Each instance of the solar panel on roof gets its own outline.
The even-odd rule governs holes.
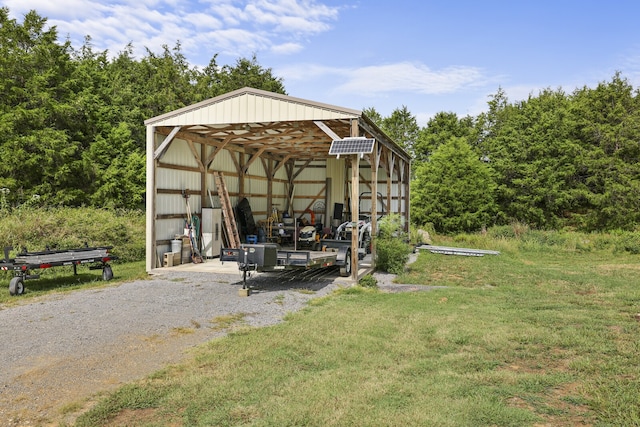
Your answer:
[[[333,140],[329,152],[330,155],[338,155],[336,156],[351,154],[359,154],[372,153],[375,142],[375,138],[353,137],[351,138],[344,138],[340,140]]]

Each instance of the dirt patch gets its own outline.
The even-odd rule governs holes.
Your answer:
[[[163,336],[137,336],[127,337],[118,343],[102,347],[92,355],[80,357],[54,358],[37,357],[30,360],[30,368],[15,378],[10,385],[6,386],[0,396],[0,406],[7,427],[30,425],[55,426],[62,422],[70,424],[92,403],[89,398],[97,392],[110,392],[125,384],[143,378],[168,365],[182,362],[189,353],[189,349],[222,333],[206,328],[202,328],[187,334],[169,333]],[[65,412],[65,408],[71,408],[75,410]]]

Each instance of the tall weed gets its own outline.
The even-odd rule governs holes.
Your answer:
[[[640,232],[619,231],[586,233],[569,230],[537,230],[520,223],[492,227],[483,233],[468,234],[464,233],[453,236],[439,236],[433,235],[434,240],[440,244],[470,247],[481,249],[492,249],[502,251],[516,251],[539,252],[551,250],[557,251],[583,253],[595,251],[609,251],[616,253],[640,254]]]
[[[0,215],[0,248],[13,247],[13,254],[24,249],[32,252],[47,249],[67,249],[87,246],[114,246],[113,253],[123,261],[136,261],[144,259],[145,249],[145,217],[143,211],[111,210],[84,207],[80,208],[61,207],[57,208],[36,208],[24,206],[10,211],[3,211]]]

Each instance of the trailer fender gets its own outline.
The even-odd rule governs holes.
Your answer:
[[[351,253],[351,247],[347,245],[337,247],[336,265],[341,266],[345,266],[345,263],[347,259],[347,255]]]

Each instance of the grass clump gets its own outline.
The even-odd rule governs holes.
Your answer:
[[[358,281],[358,285],[362,287],[369,288],[377,288],[378,286],[376,278],[372,275],[369,274],[364,276]]]

